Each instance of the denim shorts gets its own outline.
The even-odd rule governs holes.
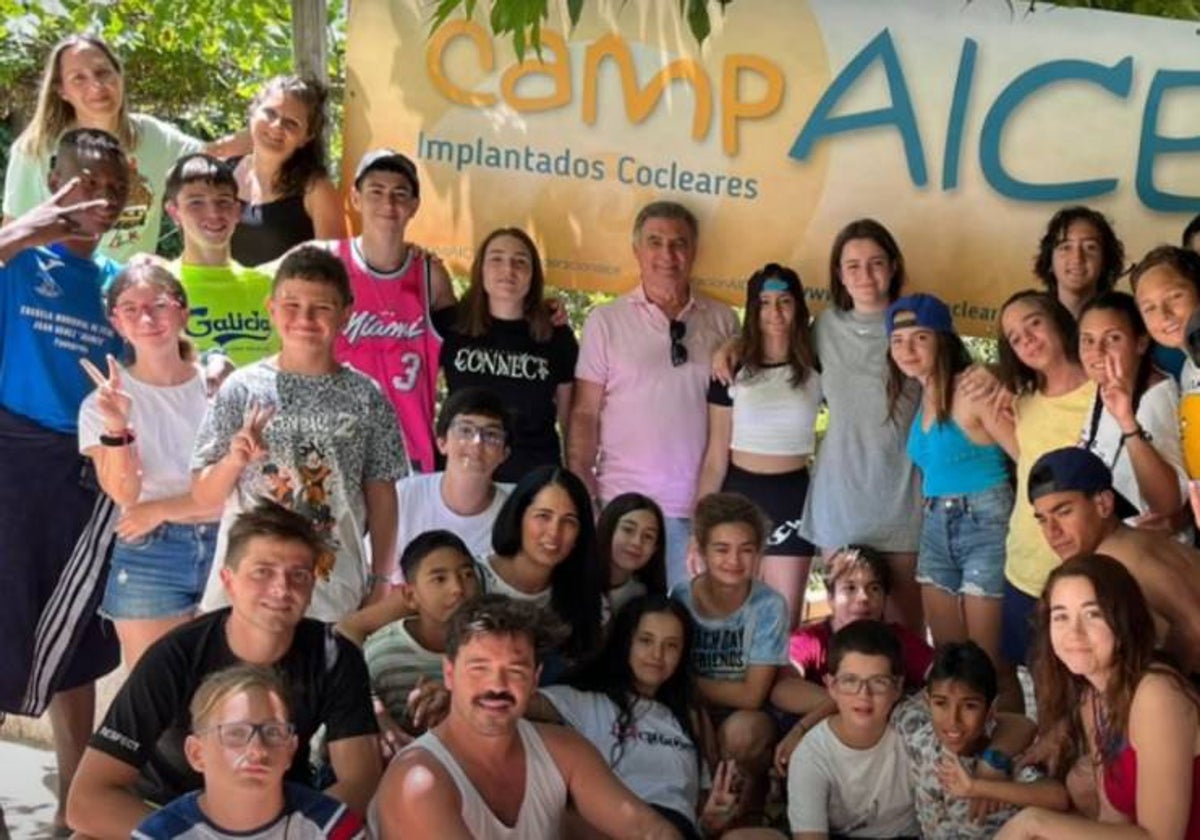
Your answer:
[[[132,541],[115,540],[106,588],[100,610],[101,615],[111,620],[167,618],[190,614],[197,606],[205,589],[215,549],[218,523],[192,524],[164,523],[142,537]]]
[[[983,491],[961,496],[943,496],[926,499],[916,574],[917,583],[936,587],[952,594],[998,598],[1003,596],[1006,541],[1014,498],[1012,488],[1006,483]]]

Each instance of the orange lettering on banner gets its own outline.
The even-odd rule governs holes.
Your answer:
[[[623,39],[613,32],[598,39],[587,48],[585,58],[582,116],[585,124],[594,125],[597,120],[597,80],[600,64],[606,58],[613,58],[618,65],[628,117],[635,124],[642,122],[654,109],[667,85],[674,80],[691,81],[695,102],[692,131],[693,139],[702,139],[708,134],[712,115],[712,97],[711,84],[703,67],[693,59],[676,59],[665,66],[651,78],[644,89],[639,89],[631,55]]]
[[[783,73],[778,66],[761,56],[746,54],[731,54],[725,58],[723,65],[722,91],[722,144],[724,152],[731,156],[736,155],[739,149],[738,122],[742,119],[762,119],[777,110],[782,101],[785,81]],[[739,83],[741,71],[755,72],[766,81],[766,91],[762,98],[754,102],[741,100]]]
[[[466,19],[447,23],[441,27],[430,37],[426,52],[427,72],[434,86],[445,98],[458,104],[476,107],[490,107],[499,100],[493,93],[474,93],[460,87],[448,78],[443,67],[443,55],[450,41],[461,36],[469,37],[474,43],[479,54],[481,69],[488,74],[494,69],[495,61],[493,45],[486,31],[479,25]]]
[[[547,63],[540,59],[528,59],[507,69],[502,77],[502,92],[504,100],[518,112],[532,112],[550,110],[569,104],[571,99],[570,57],[565,39],[559,33],[547,30],[541,34],[541,47],[553,53],[555,61]],[[517,85],[527,75],[548,75],[554,83],[554,91],[547,96],[535,97],[523,97],[518,94]]]

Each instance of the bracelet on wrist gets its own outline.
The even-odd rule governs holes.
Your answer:
[[[137,439],[132,429],[127,428],[118,432],[110,432],[106,431],[99,436],[99,441],[102,446],[117,448],[125,447],[133,443]]]

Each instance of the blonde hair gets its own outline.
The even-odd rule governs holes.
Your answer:
[[[240,693],[259,690],[279,697],[290,717],[290,703],[286,687],[279,672],[275,669],[257,665],[239,664],[209,674],[201,683],[194,694],[189,707],[192,731],[198,731],[229,697]]]
[[[122,79],[124,75],[121,62],[111,48],[99,37],[87,34],[73,34],[59,41],[52,49],[46,62],[34,112],[29,124],[16,140],[14,146],[20,151],[38,158],[50,155],[61,134],[75,125],[76,116],[74,107],[62,99],[58,89],[62,83],[62,56],[69,49],[90,46],[102,52]],[[123,91],[119,112],[117,136],[126,150],[135,149],[137,139],[136,130],[131,122]]]

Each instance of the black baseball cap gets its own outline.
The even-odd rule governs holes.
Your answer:
[[[1045,453],[1035,463],[1029,473],[1027,494],[1031,504],[1041,497],[1052,493],[1076,491],[1091,495],[1107,490],[1112,492],[1115,500],[1114,515],[1122,520],[1138,515],[1140,511],[1126,498],[1113,487],[1111,470],[1099,457],[1089,450],[1079,447],[1066,447]]]
[[[419,197],[419,182],[416,167],[412,160],[406,156],[392,149],[382,148],[367,152],[360,160],[355,172],[354,181],[355,188],[359,188],[363,177],[371,171],[379,170],[395,172],[403,175],[409,180],[414,197]]]

